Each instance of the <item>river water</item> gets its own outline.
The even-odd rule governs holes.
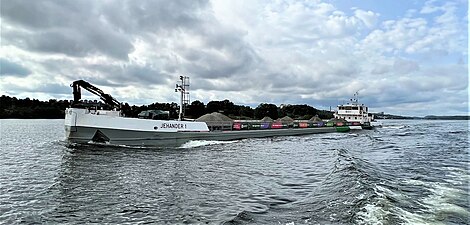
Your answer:
[[[89,223],[134,224],[144,223],[159,224],[403,224],[470,224],[470,177],[469,122],[462,121],[383,120],[384,128],[346,133],[335,133],[273,138],[250,139],[228,142],[190,142],[178,148],[151,149],[118,147],[68,146],[64,141],[63,120],[0,120],[0,224],[85,224]]]

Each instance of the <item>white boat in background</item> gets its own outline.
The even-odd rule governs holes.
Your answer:
[[[359,103],[358,97],[358,92],[356,92],[351,100],[345,104],[338,105],[336,110],[334,114],[334,118],[339,119],[343,119],[347,121],[349,126],[351,130],[370,129],[375,126],[381,126],[380,122],[375,121],[374,116],[369,112],[369,108],[365,105]]]

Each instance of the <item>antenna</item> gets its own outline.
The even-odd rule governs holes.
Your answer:
[[[189,106],[190,99],[189,90],[189,86],[190,82],[189,81],[189,77],[185,76],[179,76],[181,84],[182,85],[176,84],[175,92],[178,92],[178,90],[181,94],[181,100],[180,104],[179,115],[178,120],[181,121],[184,117],[185,109],[188,104]]]
[[[359,94],[357,90],[354,94],[352,99],[350,99],[351,103],[351,104],[356,105],[358,104],[359,98]]]

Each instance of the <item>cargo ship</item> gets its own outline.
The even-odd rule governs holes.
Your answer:
[[[189,141],[197,140],[218,141],[226,141],[249,138],[261,138],[281,136],[314,134],[321,133],[336,132],[336,126],[326,126],[324,122],[314,120],[304,121],[272,121],[268,120],[252,121],[233,120],[219,113],[205,115],[195,120],[189,121],[184,119],[184,110],[183,106],[189,102],[189,77],[180,76],[181,83],[176,85],[175,91],[181,93],[181,99],[178,120],[145,119],[125,117],[121,111],[121,103],[98,88],[83,80],[78,80],[72,83],[74,99],[71,107],[65,110],[65,124],[66,140],[73,144],[97,144],[152,147],[179,146]],[[101,109],[97,107],[88,107],[80,103],[82,88],[98,96],[107,105],[112,109]]]

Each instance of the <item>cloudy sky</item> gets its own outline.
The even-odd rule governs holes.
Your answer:
[[[174,86],[180,75],[191,76],[191,100],[211,101],[228,99],[237,104],[255,106],[263,102],[279,104],[308,104],[321,109],[327,109],[348,99],[358,90],[361,102],[368,104],[372,111],[406,115],[468,115],[469,108],[468,39],[468,0],[427,1],[421,0],[320,0],[298,1],[277,0],[273,1],[235,0],[156,0],[144,1],[122,0],[42,0],[38,1],[20,0],[1,0],[0,94],[24,98],[51,99],[72,99],[70,83],[81,78],[101,88],[121,101],[139,105],[155,102],[177,102],[179,96],[174,91]]]

